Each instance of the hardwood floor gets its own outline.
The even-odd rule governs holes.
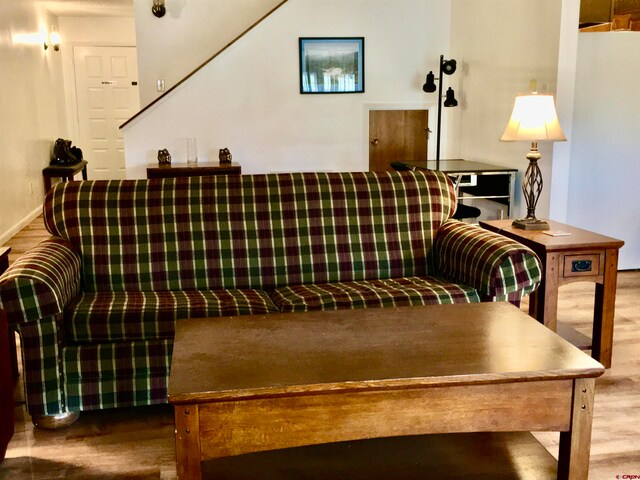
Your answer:
[[[18,258],[25,253],[30,250],[44,240],[51,236],[45,228],[44,224],[43,217],[40,215],[16,234],[15,236],[10,239],[6,246],[12,247],[9,256],[9,264],[13,263]]]
[[[53,432],[34,429],[26,412],[20,382],[16,388],[16,432],[8,448],[6,459],[0,466],[0,480],[43,479],[176,479],[173,429],[173,413],[171,407],[163,406],[82,413],[79,422],[66,429]],[[613,359],[613,366],[597,381],[589,479],[600,480],[622,478],[626,475],[640,475],[640,270],[619,273],[617,296]],[[577,283],[561,287],[559,302],[559,318],[585,334],[590,336],[594,285],[586,283]],[[7,243],[12,249],[9,261],[14,261],[18,256],[48,236],[39,217]],[[556,456],[558,433],[537,433],[537,438]]]

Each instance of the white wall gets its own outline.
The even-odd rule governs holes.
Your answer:
[[[68,121],[68,137],[78,144],[80,139],[79,130],[79,124],[77,116],[77,95],[75,81],[74,56],[73,50],[75,46],[136,46],[135,21],[133,17],[106,17],[72,16],[72,17],[58,17],[60,35],[64,42],[64,47],[61,51],[63,64],[63,70],[66,104],[66,114]]]
[[[156,79],[163,79],[167,90],[220,50],[247,28],[282,1],[279,0],[166,0],[166,15],[161,18],[154,17],[151,10],[152,1],[134,1],[137,39],[141,105],[145,106],[160,95],[156,90]]]
[[[422,92],[425,74],[436,65],[440,54],[447,53],[450,34],[450,3],[439,0],[291,0],[232,47],[169,95],[124,128],[126,165],[128,177],[144,177],[146,165],[156,162],[157,149],[168,148],[175,162],[184,162],[181,139],[190,136],[197,137],[200,161],[217,161],[218,148],[228,147],[245,172],[333,170],[342,171],[367,169],[368,160],[368,110],[375,108],[428,108],[435,100],[433,95]],[[298,38],[305,36],[365,36],[365,94],[303,95],[299,94]]]
[[[462,158],[520,169],[516,182],[516,208],[512,216],[519,216],[526,210],[520,192],[521,177],[529,164],[525,157],[531,145],[526,143],[508,143],[499,141],[509,119],[516,94],[528,93],[530,79],[537,79],[539,90],[546,85],[546,92],[554,93],[556,86],[561,5],[557,0],[452,0],[451,52],[459,63],[459,70],[449,78],[458,78],[459,122],[453,118],[450,142],[459,144],[459,153]],[[536,211],[538,217],[546,217],[549,208],[550,180],[552,153],[551,145],[539,144],[543,156],[540,162],[545,186]]]
[[[640,201],[638,197],[640,182],[640,91],[638,80],[640,76],[640,32],[610,32],[605,33],[583,33],[579,35],[570,177],[568,189],[568,223],[623,240],[626,244],[620,252],[619,269],[640,269]]]
[[[36,39],[41,28],[50,31],[52,25],[58,26],[56,17],[45,12],[36,0],[1,0],[0,5],[0,114],[0,203],[2,210],[0,217],[0,244],[4,243],[21,228],[40,212],[44,194],[41,170],[49,163],[53,140],[67,135],[62,76],[62,55],[51,48],[45,51],[41,40]],[[34,36],[33,42],[21,42],[18,36],[25,34]]]
[[[556,107],[560,124],[568,141],[553,143],[553,161],[551,171],[551,183],[548,187],[550,195],[549,218],[563,223],[567,223],[567,216],[569,181],[573,135],[572,136],[575,95],[575,85],[577,62],[577,49],[579,30],[575,27],[579,24],[580,8],[580,0],[562,0],[561,25],[560,29]]]

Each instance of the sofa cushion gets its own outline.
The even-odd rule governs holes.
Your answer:
[[[265,292],[254,290],[220,290],[214,291],[112,292],[84,293],[67,309],[65,317],[65,336],[69,342],[77,344],[100,342],[113,342],[145,339],[173,338],[175,320],[186,318],[275,313],[277,309]]]
[[[416,305],[479,302],[479,297],[475,289],[466,286],[451,283],[432,277],[403,277],[405,278],[384,279],[365,281],[302,285],[283,287],[270,292],[271,299],[281,312],[293,312],[313,310],[325,310]]]
[[[432,246],[437,229],[452,215],[456,205],[455,189],[443,172],[329,172],[195,177],[174,179],[67,182],[57,184],[45,197],[44,216],[47,230],[76,246],[82,258],[82,291],[108,291],[125,292],[239,289],[268,290],[294,284],[326,283],[413,276],[433,275],[436,268]]]

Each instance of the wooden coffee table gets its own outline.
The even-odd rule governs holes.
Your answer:
[[[177,471],[180,479],[201,479],[202,461],[264,451],[353,440],[443,433],[561,431],[557,478],[587,479],[595,379],[604,372],[603,366],[509,303],[474,304],[372,309],[181,320],[177,324],[169,384],[169,400],[175,411]],[[525,472],[524,468],[516,478],[554,478]]]

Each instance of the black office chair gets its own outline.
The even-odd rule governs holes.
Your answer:
[[[391,167],[396,171],[414,171],[419,168],[418,167],[414,167],[402,162],[391,162]]]
[[[458,202],[456,210],[453,215],[452,218],[459,220],[467,219],[470,218],[474,219],[480,216],[481,212],[479,208],[463,204]]]
[[[474,219],[480,216],[481,212],[479,208],[463,204],[458,202],[456,210],[453,215],[452,218],[459,220],[468,219]],[[396,171],[414,171],[419,169],[428,170],[427,168],[414,166],[401,162],[391,162],[391,167]],[[451,177],[457,194],[459,192],[459,184],[461,176]]]

